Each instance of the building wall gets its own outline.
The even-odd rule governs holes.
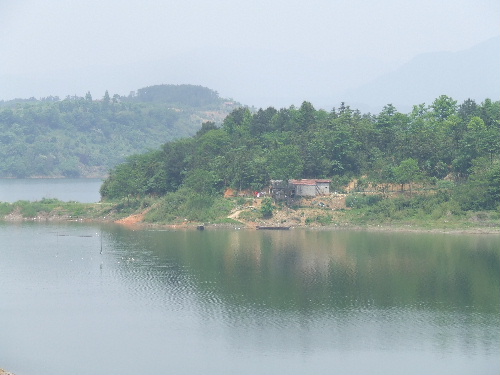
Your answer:
[[[315,196],[316,194],[316,187],[313,185],[295,185],[295,194],[298,196]]]
[[[295,195],[298,196],[316,196],[321,194],[322,195],[328,195],[329,193],[329,183],[317,183],[317,185],[302,185],[300,184],[294,185],[295,191]]]
[[[317,183],[318,188],[321,194],[327,195],[330,194],[329,190],[330,184],[328,183]]]

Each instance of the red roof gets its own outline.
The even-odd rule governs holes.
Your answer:
[[[290,183],[294,185],[316,185],[319,183],[329,183],[332,181],[328,179],[301,179],[299,180],[290,180]]]

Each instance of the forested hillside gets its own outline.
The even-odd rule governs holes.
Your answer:
[[[161,196],[182,188],[195,194],[207,196],[217,195],[227,187],[258,190],[268,185],[270,179],[308,178],[333,178],[333,189],[340,190],[353,178],[358,178],[358,184],[380,188],[389,183],[405,186],[417,183],[421,186],[447,187],[447,195],[452,187],[455,201],[464,209],[491,209],[497,206],[500,199],[500,167],[499,163],[500,145],[500,103],[487,99],[480,104],[470,99],[460,104],[448,96],[441,96],[429,105],[415,105],[410,113],[401,113],[392,105],[386,105],[379,114],[363,114],[343,104],[329,112],[315,109],[310,103],[304,102],[300,108],[291,107],[278,110],[274,108],[261,109],[255,114],[244,108],[236,109],[227,116],[220,127],[211,122],[206,122],[195,136],[168,142],[158,150],[130,157],[127,162],[114,168],[101,189],[102,196],[109,199],[136,196],[154,195]]]
[[[202,122],[209,121],[220,123],[232,108],[232,104],[219,97],[215,91],[200,86],[184,85],[159,85],[139,89],[128,96],[110,95],[107,91],[97,100],[88,92],[85,97],[69,96],[62,100],[57,97],[22,99],[0,102],[0,177],[33,177],[37,176],[74,177],[105,176],[109,169],[126,160],[128,156],[157,148],[164,143],[178,138],[192,136],[201,126]]]

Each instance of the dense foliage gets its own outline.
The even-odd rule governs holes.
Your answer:
[[[89,92],[85,97],[71,97],[61,100],[57,97],[0,102],[0,177],[62,176],[67,177],[94,176],[104,176],[110,168],[124,161],[127,156],[158,148],[161,144],[174,139],[193,135],[200,127],[202,122],[207,120],[220,121],[230,110],[216,92],[200,86],[182,85],[160,85],[140,89],[126,97],[117,95],[110,96],[107,91],[101,99],[95,101]]]
[[[113,169],[101,189],[102,197],[111,199],[132,196],[156,195],[161,196],[184,188],[209,196],[228,188],[257,190],[267,185],[270,179],[308,178],[333,178],[336,185],[353,177],[364,177],[357,182],[376,187],[389,183],[412,187],[415,183],[450,187],[455,186],[456,201],[465,209],[493,209],[500,200],[499,182],[500,126],[500,103],[486,99],[481,105],[470,99],[459,105],[451,97],[441,96],[428,106],[424,104],[416,105],[410,114],[401,113],[389,103],[378,115],[363,114],[344,105],[331,111],[317,110],[307,101],[299,107],[261,109],[254,113],[245,108],[237,108],[227,116],[220,127],[211,122],[205,122],[195,136],[167,142],[159,150],[131,157],[126,162]]]

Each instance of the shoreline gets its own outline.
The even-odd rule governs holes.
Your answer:
[[[436,233],[459,234],[489,234],[496,235],[500,234],[500,224],[498,220],[489,218],[489,215],[482,215],[483,221],[479,212],[467,217],[454,217],[450,216],[445,220],[437,221],[410,218],[383,222],[366,221],[361,223],[356,220],[356,211],[354,216],[349,214],[350,209],[344,209],[345,205],[339,204],[337,208],[327,210],[311,206],[294,209],[289,208],[275,209],[272,217],[265,219],[255,214],[259,208],[258,201],[253,201],[254,205],[248,206],[234,206],[229,213],[220,217],[212,222],[203,222],[183,220],[179,217],[176,221],[152,223],[145,221],[146,215],[155,205],[148,205],[144,208],[138,208],[125,211],[121,209],[114,203],[88,203],[51,201],[46,202],[27,202],[20,204],[5,204],[0,214],[0,222],[12,223],[29,222],[78,222],[114,224],[137,229],[164,230],[196,230],[200,225],[207,229],[247,229],[256,230],[256,226],[273,227],[289,227],[293,229],[302,229],[322,231],[347,230],[378,232]],[[310,218],[325,217],[326,214],[330,218],[330,222],[321,222]]]
[[[291,226],[290,230],[330,231],[365,231],[369,232],[418,233],[447,234],[464,234],[487,235],[500,235],[500,229],[496,228],[466,228],[462,229],[442,228],[437,228],[431,229],[415,227],[409,228],[389,226],[365,226],[353,225],[337,226],[328,225],[324,226]],[[140,223],[140,224],[129,225],[138,229],[154,229],[163,230],[167,229],[178,230],[196,230],[197,224],[191,224],[186,226],[171,224],[156,224]],[[246,226],[239,227],[233,224],[209,224],[204,227],[209,230],[226,229],[251,230],[258,230],[251,226]],[[114,224],[123,225],[119,223]]]
[[[0,222],[12,223],[35,222],[51,222],[55,223],[70,222],[112,224],[139,230],[197,230],[198,226],[203,225],[204,229],[213,230],[235,229],[240,230],[257,230],[256,226],[266,225],[272,227],[272,223],[241,222],[229,223],[202,223],[196,222],[174,223],[150,223],[139,220],[133,220],[142,214],[136,214],[122,219],[108,218],[75,218],[53,215],[43,215],[31,218],[26,218],[19,215],[7,215],[0,219]],[[350,223],[346,223],[341,225],[330,224],[326,225],[304,225],[298,224],[289,226],[291,230],[332,231],[355,231],[407,233],[459,234],[492,235],[500,235],[500,227],[488,226],[483,226],[459,228],[448,228],[444,227],[428,228],[405,224],[370,224],[362,225]]]

